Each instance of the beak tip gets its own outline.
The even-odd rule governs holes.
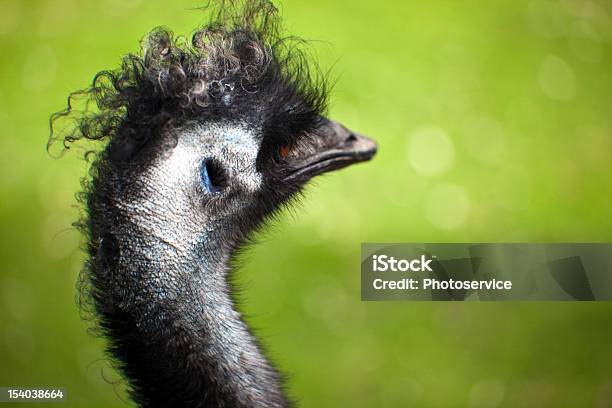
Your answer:
[[[356,146],[356,153],[358,157],[363,158],[363,160],[369,160],[373,158],[376,154],[378,150],[378,143],[374,140],[368,137],[359,134],[358,138],[358,142]]]

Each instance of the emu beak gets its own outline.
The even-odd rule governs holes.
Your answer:
[[[377,153],[377,143],[373,140],[350,130],[339,123],[326,118],[324,123],[312,136],[313,144],[307,153],[299,154],[293,160],[293,170],[284,180],[303,179],[308,179],[321,174],[343,168],[356,163],[370,160]]]

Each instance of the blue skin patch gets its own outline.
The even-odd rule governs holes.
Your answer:
[[[208,192],[212,193],[216,193],[220,191],[219,187],[214,186],[212,182],[208,173],[207,162],[209,161],[206,159],[202,161],[202,163],[200,169],[201,182],[204,187]]]

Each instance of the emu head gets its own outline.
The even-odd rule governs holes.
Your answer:
[[[233,254],[255,228],[297,194],[312,177],[373,157],[377,144],[326,118],[327,82],[323,75],[318,75],[300,48],[300,41],[280,36],[276,11],[267,0],[219,1],[220,9],[209,23],[197,31],[190,42],[158,27],[143,42],[142,53],[125,56],[120,69],[98,73],[90,88],[71,94],[67,109],[51,116],[52,142],[60,138],[66,148],[81,138],[103,143],[94,153],[89,177],[85,179],[82,197],[87,213],[79,225],[88,238],[88,259],[81,275],[81,304],[86,312],[93,311],[102,330],[110,341],[108,349],[130,382],[133,398],[146,406],[153,400],[155,406],[286,406],[278,374],[266,361],[234,306],[227,278]],[[80,97],[85,97],[85,109],[77,109]]]
[[[77,124],[62,135],[65,147],[80,138],[109,141],[97,156],[92,168],[93,179],[85,191],[89,216],[86,226],[92,242],[101,239],[110,219],[127,218],[145,229],[162,233],[168,240],[173,230],[194,231],[181,238],[182,242],[191,241],[205,228],[212,230],[216,226],[243,236],[283,204],[314,176],[371,158],[376,150],[376,143],[326,118],[328,82],[301,50],[301,41],[279,35],[276,11],[268,1],[248,1],[239,6],[232,2],[225,3],[209,24],[196,31],[190,43],[162,28],[155,29],[143,40],[142,53],[124,57],[121,69],[98,73],[89,89],[71,94],[69,108],[52,116],[52,125],[67,117]],[[81,112],[71,109],[71,103],[83,95],[96,104],[98,110]]]

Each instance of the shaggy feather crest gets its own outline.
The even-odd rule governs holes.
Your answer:
[[[52,148],[59,141],[66,150],[78,139],[110,141],[109,158],[116,163],[131,159],[143,147],[160,138],[166,129],[175,129],[191,121],[211,121],[226,120],[241,121],[263,128],[264,140],[269,152],[280,145],[292,143],[293,139],[315,128],[326,109],[328,89],[326,78],[309,60],[302,46],[305,41],[281,35],[277,10],[268,0],[248,0],[244,1],[223,1],[214,8],[211,20],[193,34],[190,42],[163,27],[156,28],[142,41],[140,53],[124,56],[120,69],[100,71],[94,78],[91,87],[73,93],[69,96],[66,109],[52,115],[50,120],[51,134],[47,147]],[[85,107],[81,110],[77,108],[84,100]]]

